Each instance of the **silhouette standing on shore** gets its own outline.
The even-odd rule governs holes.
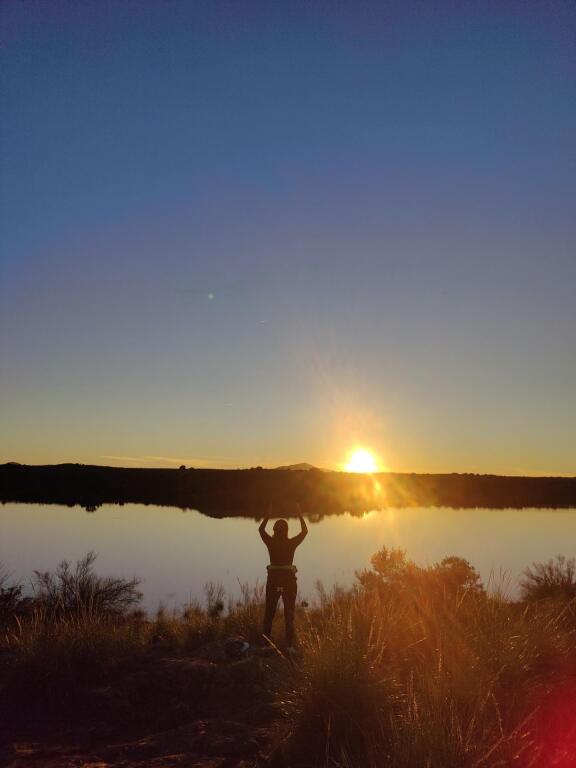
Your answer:
[[[308,532],[306,524],[300,513],[299,504],[297,507],[301,529],[300,533],[292,538],[288,538],[288,522],[281,518],[274,523],[272,536],[265,531],[269,516],[265,517],[260,524],[259,529],[260,536],[268,548],[271,563],[267,567],[268,573],[266,587],[266,601],[263,633],[267,638],[271,638],[272,624],[280,596],[282,596],[284,610],[286,645],[292,647],[294,640],[294,618],[297,589],[296,568],[293,564],[295,550],[302,543]]]

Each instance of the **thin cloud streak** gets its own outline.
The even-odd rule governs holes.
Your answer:
[[[131,456],[107,455],[103,455],[99,458],[115,461],[133,463],[141,465],[150,465],[165,464],[177,466],[184,465],[188,467],[213,468],[238,468],[238,462],[228,458],[214,457],[176,457],[151,455]]]

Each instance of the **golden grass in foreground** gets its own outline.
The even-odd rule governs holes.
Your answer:
[[[359,584],[348,590],[321,591],[316,605],[298,614],[300,654],[293,663],[278,656],[266,669],[266,681],[280,707],[277,728],[284,736],[283,751],[288,765],[304,764],[361,768],[429,766],[567,766],[576,747],[574,723],[576,699],[576,626],[573,598],[518,603],[499,595],[487,595],[472,574],[453,580],[453,566],[461,568],[463,561],[449,564],[450,568],[421,569],[389,552],[374,558],[373,570],[359,574]],[[260,637],[261,597],[245,589],[242,600],[224,612],[218,605],[192,606],[181,616],[159,615],[152,623],[137,616],[95,614],[48,617],[40,608],[10,624],[3,631],[0,648],[11,660],[2,677],[2,707],[16,719],[81,710],[87,689],[112,682],[132,670],[140,668],[159,646],[168,655],[193,655],[199,647],[215,639],[241,633],[253,643]],[[184,719],[196,715],[194,697],[159,705],[140,697],[134,704],[141,717]]]

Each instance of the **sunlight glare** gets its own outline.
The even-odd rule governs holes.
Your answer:
[[[367,449],[361,448],[357,448],[352,453],[349,460],[345,466],[346,471],[358,473],[372,473],[377,471],[377,462],[373,453]]]

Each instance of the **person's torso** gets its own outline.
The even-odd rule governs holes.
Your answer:
[[[289,539],[277,539],[273,536],[267,545],[270,558],[270,564],[276,566],[284,566],[293,564],[294,553],[297,545]]]

